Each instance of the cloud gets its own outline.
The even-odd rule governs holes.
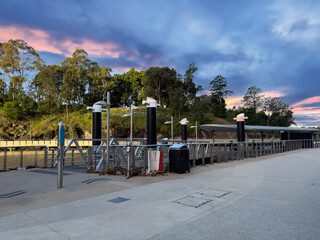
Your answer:
[[[238,107],[242,105],[241,100],[242,102],[243,96],[243,95],[241,96],[231,96],[226,98],[226,104],[227,104],[226,108],[230,109],[234,106]],[[282,97],[286,95],[285,93],[278,90],[279,91],[274,90],[276,91],[270,91],[264,92],[260,95],[264,95],[266,97]]]
[[[320,96],[313,96],[315,97],[311,97],[298,102],[292,105],[292,107],[297,107],[309,104],[318,103],[320,103]]]
[[[315,96],[303,100],[296,103],[292,105],[293,109],[294,115],[296,118],[296,122],[302,125],[308,125],[318,123],[316,124],[320,125],[320,96]]]
[[[234,106],[238,107],[241,106],[241,101],[243,97],[244,96],[230,96],[232,97],[228,97],[225,99],[226,103],[226,108],[230,109]]]
[[[320,16],[319,14],[320,10],[320,6],[319,1],[310,1],[288,0],[278,0],[272,8],[275,12],[275,20],[272,28],[272,32],[277,36],[288,42],[296,43],[304,47],[311,49],[318,49],[317,45],[320,39]]]
[[[66,38],[62,40],[56,40],[52,37],[50,33],[39,29],[33,29],[24,27],[14,26],[0,26],[0,41],[5,42],[11,39],[22,39],[24,40],[37,51],[44,51],[53,53],[58,54],[62,54],[66,56],[70,56],[75,50],[79,48],[84,49],[89,55],[98,56],[96,57],[107,56],[113,58],[118,58],[123,55],[127,54],[126,51],[120,49],[120,48],[116,43],[110,42],[104,42],[102,43],[93,41],[93,40],[83,38],[81,39]]]

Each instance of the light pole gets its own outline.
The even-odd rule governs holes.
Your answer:
[[[172,145],[173,143],[173,138],[174,140],[173,131],[173,116],[171,116],[171,121],[167,121],[163,124],[171,124],[171,135]]]
[[[110,142],[110,108],[111,104],[110,95],[110,91],[108,91],[107,94],[107,153],[106,166],[110,165],[109,164],[109,159],[110,155],[109,154],[110,150],[109,146]]]
[[[130,117],[130,142],[132,145],[133,133],[133,109],[137,108],[136,107],[132,105],[131,104],[130,110],[130,114],[125,114],[121,117]]]
[[[197,125],[197,120],[195,123],[195,126],[191,126],[190,128],[195,128],[196,138],[196,144],[198,142],[198,138],[197,129],[198,128]]]
[[[130,110],[130,114],[125,114],[121,117],[130,117],[130,142],[127,150],[128,152],[127,173],[127,177],[130,177],[130,170],[132,155],[132,150],[133,134],[133,109],[136,109],[136,107],[132,105],[131,104]]]

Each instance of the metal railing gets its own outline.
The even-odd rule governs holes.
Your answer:
[[[64,150],[65,156],[64,161],[64,165],[83,165],[90,168],[101,170],[108,166],[121,166],[128,169],[128,157],[130,160],[130,169],[139,168],[146,172],[148,161],[148,150],[155,150],[162,151],[162,157],[163,169],[168,170],[169,166],[169,150],[172,144],[165,144],[169,140],[160,142],[156,145],[145,145],[145,139],[135,139],[134,145],[120,145],[119,140],[114,139],[110,142],[109,153],[109,162],[106,162],[107,154],[105,140],[99,139],[101,146],[95,146],[83,147],[78,144],[78,141],[93,141],[93,139],[72,139]],[[286,141],[255,141],[238,143],[228,142],[212,143],[200,142],[196,143],[187,141],[175,141],[175,143],[183,143],[188,147],[190,164],[193,166],[201,164],[210,164],[247,158],[262,156],[307,148],[320,148],[320,140],[288,140]],[[55,167],[57,160],[57,148],[49,148],[48,146],[41,145],[37,146],[0,147],[0,171],[6,170],[31,167]],[[123,144],[122,138],[120,143]]]
[[[212,143],[195,143],[185,142],[184,144],[188,147],[190,164],[193,166],[201,164],[210,164],[222,162],[262,156],[280,153],[307,148],[320,148],[320,140],[289,140],[287,141],[257,141],[237,143],[230,142]],[[163,169],[168,170],[169,156],[169,150],[172,144],[158,144],[156,145],[116,145],[110,146],[109,159],[108,164],[106,161],[106,147],[104,146],[98,148],[93,146],[88,148],[88,166],[97,169],[107,166],[121,166],[127,168],[128,166],[128,160],[131,151],[135,152],[132,155],[130,160],[131,164],[130,168],[142,168],[144,172],[146,172],[148,159],[147,158],[147,150],[155,150],[162,151],[162,157]],[[97,163],[103,162],[101,166]]]

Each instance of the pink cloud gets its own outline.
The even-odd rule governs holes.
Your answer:
[[[301,106],[307,104],[317,103],[320,102],[320,96],[313,96],[315,97],[311,97],[298,102],[292,105],[292,107],[296,107]]]
[[[264,92],[261,94],[266,96],[264,97],[273,97],[271,98],[278,97],[282,97],[286,95],[282,92],[280,91],[266,91],[268,92]]]
[[[58,54],[63,54],[63,52],[59,49],[55,47],[54,47],[52,43],[50,43],[50,35],[44,31],[25,28],[21,28],[13,26],[10,26],[6,27],[0,26],[0,42],[6,42],[11,39],[21,39],[25,40],[28,44],[36,49],[36,50],[41,51],[46,51]]]
[[[231,96],[226,98],[226,102],[227,106],[226,107],[230,109],[231,108],[234,106],[238,107],[242,105],[241,101],[243,98],[243,96]],[[282,97],[286,95],[283,92],[279,91],[266,91],[268,92],[264,92],[260,95],[264,95],[266,97]]]
[[[238,107],[241,106],[241,101],[243,97],[244,96],[231,96],[229,97],[228,97],[225,99],[226,103],[226,108],[230,109],[231,108],[234,106]]]
[[[84,49],[88,54],[98,56],[98,57],[107,56],[114,58],[118,58],[122,55],[126,54],[126,52],[120,49],[118,45],[114,43],[108,42],[101,43],[92,41],[93,40],[82,38],[84,39],[77,39],[77,41],[70,39],[59,41],[52,40],[50,33],[42,30],[23,27],[11,26],[0,26],[0,42],[5,42],[11,39],[22,39],[24,40],[37,51],[44,51],[51,52],[57,54],[70,55],[78,48]]]

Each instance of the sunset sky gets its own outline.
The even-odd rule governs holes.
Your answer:
[[[59,64],[66,56],[70,56],[75,49],[82,48],[88,52],[90,59],[96,61],[101,65],[111,67],[114,73],[120,73],[133,67],[139,70],[145,70],[152,66],[164,66],[173,67],[183,75],[190,62],[194,62],[199,69],[196,75],[196,83],[201,85],[208,91],[210,82],[216,75],[222,75],[227,78],[230,90],[234,91],[234,95],[229,97],[227,101],[229,107],[239,104],[242,97],[249,87],[254,85],[262,89],[266,96],[281,97],[293,108],[296,123],[300,125],[320,126],[320,0],[271,0],[267,1],[247,0],[230,0],[226,1],[210,0],[174,0],[139,0],[133,1],[125,0],[73,0],[2,0],[0,19],[0,42],[5,42],[11,39],[22,39],[35,48],[47,64]]]

